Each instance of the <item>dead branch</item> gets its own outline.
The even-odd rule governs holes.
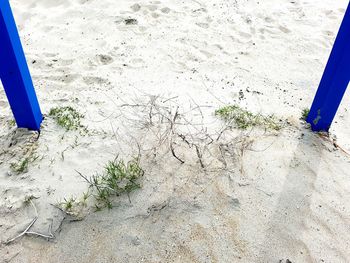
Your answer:
[[[93,185],[92,184],[91,180],[90,180],[80,172],[76,170],[75,170],[89,185]]]
[[[177,133],[179,134],[177,134],[179,138],[180,137],[189,147],[189,148],[193,148],[191,147],[194,145],[187,140],[185,135],[181,134]]]
[[[173,156],[182,164],[186,163],[184,162],[186,161],[184,161],[177,156],[174,149],[173,144],[173,142],[170,143],[170,148]]]
[[[47,238],[48,240],[56,237],[52,234],[52,221],[49,227],[49,235],[44,234],[32,231],[29,231],[29,230],[34,224],[37,221],[38,217],[38,213],[36,208],[32,200],[29,200],[34,209],[35,213],[35,217],[33,219],[23,232],[13,238],[6,241],[5,244],[7,245],[13,242],[21,237],[25,235],[31,235]]]
[[[202,158],[202,153],[201,153],[199,148],[198,145],[195,145],[197,155],[199,159],[200,164],[202,168],[205,168]]]

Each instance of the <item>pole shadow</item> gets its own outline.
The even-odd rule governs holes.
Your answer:
[[[323,151],[321,142],[319,137],[312,133],[306,132],[305,136],[300,140],[291,160],[289,171],[285,179],[284,185],[281,192],[273,213],[269,221],[265,238],[261,246],[258,256],[258,262],[270,263],[277,262],[301,262],[313,262],[310,255],[307,245],[303,242],[301,237],[306,229],[306,220],[310,215],[311,196],[315,190],[315,184]]]

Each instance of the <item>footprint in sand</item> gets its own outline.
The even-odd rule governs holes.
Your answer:
[[[338,15],[332,10],[328,10],[324,11],[325,15],[330,19],[334,20],[338,19]]]
[[[98,85],[105,84],[110,84],[110,81],[107,79],[95,76],[85,76],[87,77],[83,77],[83,79],[84,83],[88,85],[89,86],[96,84]]]
[[[130,7],[133,12],[137,12],[141,10],[141,5],[137,3],[135,4]]]
[[[74,60],[72,59],[52,59],[51,61],[59,66],[69,66],[73,64]]]
[[[209,28],[209,24],[207,23],[196,23],[196,25],[202,28],[207,29]]]
[[[157,10],[159,8],[155,5],[147,5],[146,7],[149,11],[153,12]]]
[[[71,2],[70,1],[62,0],[40,0],[42,1],[37,1],[37,4],[45,8],[54,8],[60,6],[69,7],[71,6]]]
[[[155,13],[151,13],[151,16],[154,18],[158,18],[160,15],[159,14],[154,12]]]
[[[162,13],[168,14],[169,12],[170,14],[171,9],[167,7],[164,7],[160,9]]]
[[[56,53],[46,53],[46,52],[42,54],[46,57],[51,57],[49,58],[55,57],[59,54]]]
[[[161,15],[155,12],[158,10],[160,10],[162,14],[167,14],[171,12],[171,9],[167,7],[165,7],[159,8],[158,5],[162,3],[159,1],[152,1],[151,4],[143,6],[142,6],[138,3],[133,4],[130,8],[133,12],[138,12],[142,9],[145,8],[143,11],[143,12],[146,16],[149,12],[150,11],[152,17],[157,18]]]
[[[265,17],[264,20],[265,22],[269,23],[273,23],[275,20],[273,18],[269,17]]]
[[[282,32],[287,34],[291,32],[292,31],[287,28],[288,27],[281,26],[278,27],[281,32],[282,30]]]
[[[99,54],[101,55],[97,55],[97,57],[98,61],[104,65],[106,65],[110,64],[114,61],[112,57],[108,55]]]
[[[249,39],[253,36],[252,35],[248,33],[240,31],[239,34],[240,36],[244,38]]]
[[[63,82],[68,84],[73,82],[81,76],[77,74],[66,74],[62,76],[52,76],[50,77],[49,75],[47,79],[50,80],[57,82]]]
[[[42,27],[42,31],[46,33],[48,33],[54,29],[58,28],[55,26],[49,26],[45,25],[43,26]]]

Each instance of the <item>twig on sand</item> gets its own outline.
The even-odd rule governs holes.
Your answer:
[[[186,161],[184,161],[176,155],[173,145],[173,142],[170,143],[170,148],[173,156],[182,164],[186,163],[184,162]]]
[[[164,101],[161,102],[164,103],[165,103],[174,99],[178,98],[180,96],[176,96],[169,98],[164,100]]]
[[[187,140],[185,135],[181,134],[178,133],[178,135],[177,133],[178,137],[179,137],[190,147],[188,148],[192,148],[192,144]]]
[[[24,231],[15,237],[5,242],[6,246],[7,245],[11,243],[17,239],[21,237],[27,233],[27,232],[32,226],[35,222],[36,222],[37,218],[36,216],[27,227]]]
[[[15,241],[21,237],[25,235],[32,235],[41,237],[49,239],[52,239],[56,237],[52,234],[52,221],[49,227],[49,233],[48,235],[32,231],[29,231],[30,229],[38,219],[38,213],[36,208],[32,200],[29,200],[35,211],[35,216],[34,218],[26,228],[25,230],[18,235],[11,239],[6,241],[5,244],[7,245]]]
[[[41,237],[48,239],[52,239],[55,238],[53,234],[52,233],[52,226],[53,222],[51,222],[49,226],[49,233],[48,235],[36,232],[30,231],[26,232],[25,234],[29,235],[33,235]]]
[[[170,127],[171,135],[172,135],[170,139],[170,149],[173,156],[175,158],[182,164],[186,163],[185,162],[185,161],[180,158],[176,155],[175,150],[173,144],[173,140],[172,136],[174,136],[176,134],[174,125],[175,126],[177,118],[179,117],[179,113],[178,111],[179,107],[177,107],[173,118],[166,118],[168,119],[170,123]]]
[[[205,168],[205,166],[202,159],[202,153],[201,153],[199,148],[196,144],[195,146],[197,155],[199,159],[200,164],[202,168]]]
[[[76,170],[75,170],[87,183],[91,185],[92,184],[91,181],[92,180],[90,180],[80,172]]]

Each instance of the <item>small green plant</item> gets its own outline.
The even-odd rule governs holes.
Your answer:
[[[90,194],[88,190],[87,192],[85,192],[83,193],[83,197],[82,198],[84,203],[86,203],[88,198],[90,197]]]
[[[144,172],[139,163],[139,159],[134,159],[126,163],[122,160],[116,159],[108,162],[105,166],[102,174],[93,175],[92,177],[88,178],[79,173],[87,182],[89,185],[89,189],[95,199],[97,203],[95,205],[97,211],[104,207],[111,209],[113,207],[111,199],[114,196],[118,196],[125,193],[128,194],[137,189],[141,187],[138,182],[139,178],[143,176]]]
[[[272,115],[268,116],[264,116],[260,114],[255,114],[240,107],[236,105],[230,105],[221,108],[215,111],[215,115],[220,117],[226,121],[229,122],[233,121],[239,129],[246,129],[250,127],[254,127],[259,126],[274,130],[280,130],[282,127],[281,123]]]
[[[305,108],[302,110],[302,114],[301,119],[306,121],[308,116],[310,112],[310,109],[306,108]]]
[[[14,120],[9,120],[8,123],[10,127],[15,127],[16,125],[16,121]]]
[[[24,202],[25,206],[26,205],[30,204],[31,200],[35,199],[35,196],[31,195],[27,196],[26,195]]]
[[[33,163],[37,160],[40,159],[40,156],[36,154],[37,143],[28,143],[22,145],[21,148],[22,151],[16,159],[16,161],[10,163],[10,168],[14,173],[18,174],[22,174],[28,172],[29,164]]]
[[[28,172],[28,167],[30,160],[30,158],[28,157],[25,158],[16,163],[12,163],[11,162],[10,167],[15,173],[19,174]]]
[[[56,120],[57,124],[66,129],[67,131],[72,130],[78,130],[78,129],[83,127],[83,125],[81,125],[81,118],[85,117],[83,116],[85,115],[80,114],[77,110],[69,106],[64,106],[66,107],[60,107],[52,108],[49,113],[49,116],[53,117]]]
[[[74,203],[75,205],[76,199],[74,197],[70,197],[69,199],[64,198],[64,201],[60,203],[61,208],[65,210],[66,211],[71,211],[73,208]]]
[[[74,198],[76,197],[64,198],[63,201],[62,201],[55,205],[57,207],[69,215],[75,217],[75,219],[81,219],[85,217],[84,213],[85,209],[87,206],[87,201],[90,196],[89,192],[85,192],[87,193],[83,193],[83,197],[80,199]]]

